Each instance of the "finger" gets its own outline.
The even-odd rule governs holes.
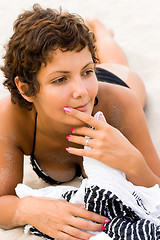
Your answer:
[[[72,108],[65,107],[63,108],[65,112],[73,117],[74,117],[95,128],[95,129],[99,129],[103,128],[104,124],[107,124],[103,122],[98,120],[92,116],[89,115],[84,112],[82,112]]]
[[[88,239],[94,235],[88,232],[84,232],[86,231],[81,230],[81,228],[79,224],[77,225],[75,224],[72,226],[66,225],[63,226],[61,231],[65,234],[66,233],[71,236],[74,237],[76,237],[76,239]],[[99,230],[102,230],[102,226],[101,229]],[[89,229],[85,229],[88,230],[89,232]],[[87,222],[86,220],[85,222]],[[93,231],[95,231],[94,229]],[[69,237],[68,239],[70,239]],[[74,226],[75,225],[75,228]]]
[[[82,137],[74,135],[70,135],[69,137],[68,135],[68,141],[76,143],[84,146],[88,146],[92,148],[94,148],[95,144],[95,139],[85,138],[87,137]]]
[[[47,222],[47,226],[44,226],[46,227],[42,229],[44,230],[38,229],[38,227],[36,227],[38,230],[42,232],[48,236],[53,237],[51,238],[56,239],[67,240],[65,239],[72,240],[80,240],[81,238],[80,239],[79,235],[72,234],[72,230],[73,232],[75,228],[73,227],[69,229],[67,229],[66,225],[54,223],[54,228],[53,225],[49,225]]]
[[[71,205],[76,207],[74,208],[73,212],[73,215],[81,218],[89,220],[95,222],[102,224],[104,224],[106,219],[107,218],[96,213],[89,211],[85,209],[83,209],[79,207],[81,205],[73,204]]]
[[[95,139],[97,135],[96,131],[94,131],[96,130],[88,127],[79,127],[77,128],[72,129],[72,133],[77,134],[83,136],[81,135],[86,136],[87,136],[93,139]]]
[[[78,237],[80,236],[72,236],[67,233],[60,231],[60,233],[59,231],[57,235],[54,235],[54,238],[64,240],[68,239],[69,240],[78,240],[83,239]]]
[[[92,212],[88,210],[87,211],[85,207],[84,206],[86,205],[73,203],[68,202],[65,200],[57,200],[60,202],[64,203],[68,206],[71,211],[71,215],[75,217],[81,218],[93,221],[98,223],[103,224],[105,223],[106,217],[103,216],[96,213]],[[67,220],[66,222],[68,222],[68,217]]]
[[[77,227],[82,230],[89,231],[101,231],[104,224],[105,223],[101,224],[103,223],[98,223],[88,220],[86,220],[79,218],[76,217],[71,224],[72,225],[75,227]]]
[[[105,122],[106,122],[106,120],[102,112],[98,115],[98,120]]]
[[[82,157],[84,156],[92,158],[97,159],[98,155],[99,157],[98,150],[92,149],[80,149],[71,147],[67,147],[66,150],[68,152],[71,154],[79,156],[83,156]]]

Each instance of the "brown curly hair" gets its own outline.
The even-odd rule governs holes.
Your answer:
[[[22,107],[29,109],[32,109],[32,103],[29,102],[22,97],[17,88],[14,80],[17,75],[20,81],[28,84],[28,89],[23,93],[27,96],[34,96],[38,93],[40,88],[39,83],[36,77],[38,71],[40,70],[42,63],[47,64],[47,62],[51,60],[49,57],[49,53],[58,49],[62,51],[70,51],[75,50],[78,52],[87,46],[92,56],[93,62],[98,62],[95,53],[96,49],[95,44],[95,38],[93,33],[89,31],[83,20],[79,15],[50,9],[51,8],[42,9],[39,4],[34,4],[32,11],[26,11],[20,15],[18,17],[13,26],[14,32],[7,45],[6,46],[6,53],[4,57],[4,66],[0,68],[4,72],[5,80],[2,84],[8,88],[11,94],[11,99],[13,103],[18,103]]]

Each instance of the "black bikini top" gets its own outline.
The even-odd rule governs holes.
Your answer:
[[[33,168],[33,169],[40,178],[47,183],[51,184],[49,185],[57,184],[61,184],[64,182],[60,182],[53,179],[46,174],[39,166],[34,154],[36,141],[37,120],[37,114],[36,112],[35,123],[34,136],[33,143],[33,147],[30,159],[30,162]],[[120,85],[126,87],[128,87],[125,82],[124,82],[119,78],[115,75],[108,71],[100,68],[96,68],[96,74],[98,81],[111,83],[114,84]],[[76,173],[75,177],[80,177],[82,174],[80,165],[77,165],[76,169]],[[98,102],[97,96],[95,100],[95,106],[96,104],[97,106]]]
[[[58,184],[58,185],[63,183],[64,182],[60,182],[55,180],[46,174],[40,167],[36,159],[34,154],[36,141],[36,137],[37,123],[37,114],[36,112],[35,121],[34,137],[33,142],[33,147],[30,159],[31,164],[33,168],[33,169],[40,178],[47,183],[51,184],[49,185],[57,184]],[[80,177],[82,175],[81,168],[78,164],[77,166],[76,170],[76,174],[75,177]]]

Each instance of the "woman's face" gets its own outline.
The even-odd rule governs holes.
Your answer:
[[[63,107],[69,107],[74,108],[80,111],[86,112],[87,114],[91,115],[93,109],[95,98],[97,94],[98,88],[98,84],[97,79],[95,73],[95,65],[93,62],[91,54],[87,47],[79,52],[71,51],[63,52],[58,49],[52,53],[52,60],[45,65],[43,65],[37,75],[37,78],[40,84],[40,92],[36,96],[33,102],[39,115],[45,120],[54,121],[58,123],[62,123],[72,125],[81,125],[82,123],[79,119],[74,119],[64,112]]]

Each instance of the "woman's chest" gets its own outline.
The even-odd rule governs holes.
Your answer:
[[[47,138],[37,138],[34,151],[34,157],[39,166],[42,171],[55,180],[62,182],[70,181],[72,179],[77,175],[77,168],[81,169],[82,173],[83,171],[83,158],[75,155],[72,155],[65,150],[65,149],[68,145],[68,144],[67,140],[63,142],[62,140],[61,144],[52,140],[53,139]]]

